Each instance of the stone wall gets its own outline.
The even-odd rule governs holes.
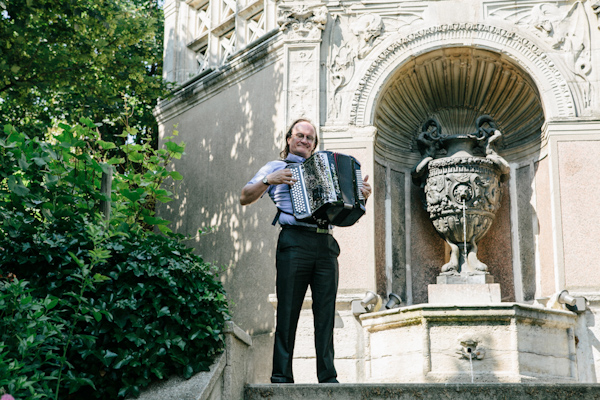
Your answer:
[[[163,138],[176,128],[187,145],[185,157],[173,164],[184,176],[178,199],[159,210],[176,223],[175,231],[195,235],[198,228],[214,227],[214,232],[196,237],[193,244],[205,259],[224,266],[222,277],[232,303],[234,321],[254,337],[261,337],[263,354],[270,354],[269,333],[273,330],[274,252],[278,229],[269,226],[275,211],[268,198],[244,209],[238,204],[241,188],[263,164],[276,158],[283,145],[283,133],[290,120],[307,115],[319,128],[320,148],[356,155],[374,188],[365,216],[355,227],[334,229],[341,248],[339,310],[344,326],[336,331],[341,376],[359,379],[351,360],[362,358],[360,323],[349,311],[350,302],[372,289],[385,298],[390,292],[400,294],[404,306],[428,303],[427,285],[432,284],[449,254],[422,207],[418,188],[411,183],[410,170],[420,158],[415,139],[422,123],[432,115],[458,130],[468,130],[476,116],[489,113],[499,125],[505,138],[498,152],[510,163],[511,179],[505,183],[503,201],[491,229],[480,243],[480,257],[501,285],[502,301],[530,304],[565,289],[591,300],[590,311],[579,317],[581,337],[576,340],[589,351],[579,351],[582,381],[595,382],[600,366],[600,331],[595,320],[600,297],[597,163],[600,139],[600,35],[597,3],[585,1],[546,2],[534,0],[516,6],[514,1],[474,1],[362,2],[267,0],[235,2],[220,0],[172,0],[165,2],[165,77],[179,85],[172,98],[162,101],[156,109]],[[298,358],[304,379],[312,380],[314,360],[306,354]],[[311,348],[312,338],[309,327],[299,338],[299,348]],[[301,323],[311,325],[304,316]]]

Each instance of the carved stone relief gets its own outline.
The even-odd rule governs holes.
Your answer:
[[[382,19],[379,15],[373,14],[363,14],[353,23],[351,28],[353,33],[359,40],[357,55],[359,59],[363,58],[371,51],[374,46],[375,39],[381,35],[384,27]]]
[[[319,110],[315,107],[318,103],[317,93],[318,81],[318,63],[317,54],[313,48],[290,48],[288,55],[288,80],[287,85],[288,89],[287,106],[289,120],[301,117],[306,117],[316,121],[316,114]]]
[[[409,34],[388,44],[377,56],[358,83],[352,102],[352,107],[350,113],[350,124],[364,125],[365,111],[368,106],[368,96],[374,89],[376,83],[386,71],[402,57],[408,57],[413,53],[414,49],[432,42],[442,43],[448,39],[470,43],[474,41],[484,41],[488,43],[493,43],[500,48],[509,49],[531,63],[537,70],[553,95],[553,105],[556,116],[568,117],[575,116],[575,105],[569,86],[555,65],[551,58],[532,42],[512,31],[497,27],[478,23],[456,23],[429,27]]]
[[[290,6],[283,5],[279,8],[277,21],[281,30],[287,33],[289,39],[320,39],[322,32],[325,28],[328,12],[326,6],[314,7],[304,5]]]
[[[329,30],[329,55],[326,65],[328,72],[328,99],[327,114],[329,120],[336,120],[342,117],[343,102],[349,100],[340,92],[352,78],[358,60],[364,59],[383,39],[384,30],[389,34],[417,20],[423,20],[422,16],[427,6],[407,6],[389,3],[385,5],[381,4],[371,10],[367,4],[355,4],[345,9],[342,13],[334,14],[332,26]]]
[[[592,6],[591,6],[598,19],[598,29],[600,29],[600,1],[593,3]]]
[[[346,85],[351,78],[354,72],[354,60],[356,56],[354,52],[347,43],[345,45],[333,49],[331,62],[328,66],[330,76],[329,85],[330,86],[329,90],[328,113],[329,117],[335,119],[339,117],[340,112],[342,105],[342,97],[339,93],[340,89]]]
[[[586,13],[584,4],[580,1],[572,3],[562,3],[554,4],[545,2],[537,3],[529,3],[521,5],[516,13],[514,2],[502,2],[497,8],[489,10],[489,16],[501,18],[510,22],[532,29],[554,49],[560,52],[567,65],[579,79],[583,97],[584,107],[588,109],[591,105],[591,85],[588,76],[592,68],[591,53],[591,24]]]

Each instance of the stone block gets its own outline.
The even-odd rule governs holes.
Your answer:
[[[480,274],[476,275],[438,275],[435,282],[439,285],[448,284],[457,284],[461,285],[468,284],[489,284],[494,283],[494,279],[493,275],[487,274]]]
[[[501,303],[501,296],[500,285],[492,283],[490,284],[446,284],[428,285],[429,304],[435,304],[459,305],[470,304],[480,304]]]

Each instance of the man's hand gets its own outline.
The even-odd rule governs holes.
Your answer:
[[[287,184],[291,186],[298,180],[292,177],[292,173],[290,169],[285,168],[274,172],[266,176],[269,183],[273,185],[282,184]]]
[[[264,184],[261,180],[252,184],[247,184],[242,190],[240,198],[240,205],[246,205],[251,204],[257,201],[265,192],[269,186]],[[292,185],[298,180],[293,178],[291,170],[287,169],[283,169],[274,172],[266,176],[269,185],[285,184]]]
[[[370,184],[367,182],[369,177],[370,176],[366,175],[363,181],[363,186],[361,189],[361,191],[365,199],[366,200],[371,194],[372,190]]]

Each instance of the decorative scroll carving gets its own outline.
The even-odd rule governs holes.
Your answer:
[[[466,134],[445,134],[436,120],[430,119],[424,125],[418,139],[419,147],[423,158],[412,171],[413,182],[421,187],[425,196],[424,205],[436,230],[446,241],[451,249],[450,261],[442,266],[442,275],[472,275],[487,274],[487,266],[477,259],[477,244],[489,229],[500,205],[501,195],[500,183],[508,179],[510,169],[506,161],[496,153],[495,146],[502,135],[490,116],[482,115],[476,121],[477,132]]]
[[[321,39],[321,33],[325,28],[328,12],[326,6],[317,7],[303,6],[284,6],[280,7],[277,21],[280,26],[280,30],[286,32],[291,39]]]
[[[373,48],[375,39],[380,36],[383,31],[383,27],[384,27],[382,19],[379,15],[373,14],[363,14],[356,21],[352,23],[352,33],[357,36],[359,42],[357,54],[359,59],[364,58]]]
[[[339,93],[339,90],[346,85],[353,75],[355,65],[354,60],[356,56],[346,43],[342,46],[337,48],[333,51],[331,64],[328,67],[330,74],[330,82],[328,115],[332,118],[338,118],[341,108],[342,97]]]

